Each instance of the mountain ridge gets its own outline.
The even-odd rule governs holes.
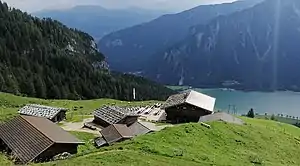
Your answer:
[[[152,21],[112,33],[102,38],[98,44],[103,53],[107,55],[108,60],[114,70],[125,72],[135,72],[143,70],[145,60],[151,59],[151,56],[159,50],[163,50],[184,39],[188,35],[193,32],[192,27],[199,24],[203,24],[220,15],[226,15],[252,6],[261,0],[252,1],[248,1],[239,1],[230,3],[211,5],[202,5],[180,13],[174,14],[164,15]]]
[[[292,0],[283,1],[273,0],[268,0],[249,9],[226,16],[217,18],[206,25],[197,27],[197,32],[178,45],[170,48],[163,53],[157,55],[155,61],[160,63],[157,70],[153,68],[148,69],[149,78],[160,82],[177,84],[181,83],[196,86],[224,87],[225,81],[231,81],[236,83],[232,87],[237,89],[270,91],[277,90],[288,90],[299,91],[300,84],[298,75],[292,72],[298,70],[297,64],[299,61],[295,53],[299,51],[296,44],[300,39],[298,29],[300,22],[299,2]]]
[[[107,65],[104,55],[98,51],[97,45],[91,36],[85,33],[75,29],[71,29],[59,22],[51,19],[40,19],[29,15],[13,8],[9,8],[7,4],[0,1],[0,91],[7,92],[15,94],[48,99],[74,99],[112,98],[124,100],[133,100],[132,88],[136,88],[137,93],[136,100],[157,99],[164,99],[173,92],[169,89],[152,81],[149,81],[143,78],[130,75],[126,75],[107,70]]]
[[[166,12],[162,11],[154,11],[145,9],[141,9],[135,8],[137,10],[127,9],[107,9],[101,6],[91,5],[80,5],[70,8],[66,9],[54,10],[44,10],[32,13],[32,15],[42,18],[45,17],[50,17],[53,19],[59,20],[68,26],[74,28],[84,31],[90,34],[97,40],[98,40],[106,34],[108,34],[114,31],[118,30],[148,21],[157,17]],[[101,23],[105,22],[105,24]]]

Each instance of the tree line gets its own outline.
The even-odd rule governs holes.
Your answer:
[[[109,98],[124,100],[132,100],[132,89],[135,88],[137,92],[136,100],[142,100],[157,99],[162,100],[172,93],[172,91],[163,86],[140,77],[130,75],[126,75],[115,72],[111,72],[104,68],[105,59],[103,55],[97,51],[97,47],[91,36],[78,30],[69,28],[59,22],[49,18],[45,19],[41,19],[31,16],[16,9],[8,7],[8,4],[0,2],[0,91],[21,95],[49,99],[71,99],[75,100],[80,99]]]

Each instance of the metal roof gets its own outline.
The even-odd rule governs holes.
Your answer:
[[[65,108],[61,108],[45,106],[41,105],[33,104],[28,104],[20,109],[19,112],[22,115],[27,115],[40,117],[44,117],[49,119],[53,119],[59,112],[63,111],[67,111],[67,109]]]
[[[100,108],[95,111],[94,110],[94,115],[99,118],[105,121],[110,124],[115,124],[119,122],[128,116],[140,116],[138,115],[133,113],[129,111],[128,111],[124,108],[113,106],[105,106],[101,108]]]
[[[23,163],[27,163],[33,160],[50,147],[55,143],[70,143],[79,144],[83,143],[79,141],[74,137],[60,128],[58,126],[47,119],[43,118],[26,116],[19,116],[11,120],[6,123],[0,125],[0,136],[1,140],[5,143],[12,152],[12,154],[16,157]],[[41,125],[44,127],[37,127]],[[44,131],[49,130],[50,131]]]
[[[31,125],[41,132],[55,143],[69,143],[80,144],[84,144],[84,142],[80,141],[75,137],[69,133],[67,132],[57,125],[49,120],[46,119],[41,117],[23,116],[22,117],[22,118],[29,122]]]
[[[207,95],[197,92],[193,90],[189,90],[181,93],[170,96],[167,100],[163,106],[163,108],[167,108],[179,105],[186,103],[190,104],[197,107],[213,112],[214,110],[215,103],[216,99]]]
[[[107,142],[109,144],[116,142],[117,142],[122,139],[129,139],[134,137],[132,136],[134,136],[132,132],[126,125],[120,124],[114,124],[107,127],[100,131],[101,134]]]
[[[138,136],[138,135],[142,135],[152,132],[160,130],[155,126],[155,124],[144,122],[136,122],[130,126],[129,125],[129,129],[133,132],[133,135]]]

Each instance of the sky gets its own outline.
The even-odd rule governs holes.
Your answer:
[[[120,8],[137,7],[149,9],[169,11],[179,12],[180,11],[192,8],[199,5],[206,4],[210,4],[231,2],[236,0],[1,0],[7,2],[11,6],[22,10],[28,12],[34,12],[46,9],[58,9],[69,8],[73,7],[77,5],[98,5],[107,8]]]

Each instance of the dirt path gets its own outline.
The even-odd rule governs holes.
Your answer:
[[[89,119],[84,119],[84,121],[82,122],[75,122],[77,123],[71,122],[62,122],[62,126],[61,126],[64,130],[68,131],[72,131],[85,132],[94,134],[98,136],[99,135],[100,135],[99,131],[97,130],[92,130],[84,128],[82,128],[84,125],[84,123],[94,120],[91,118],[87,118]]]

